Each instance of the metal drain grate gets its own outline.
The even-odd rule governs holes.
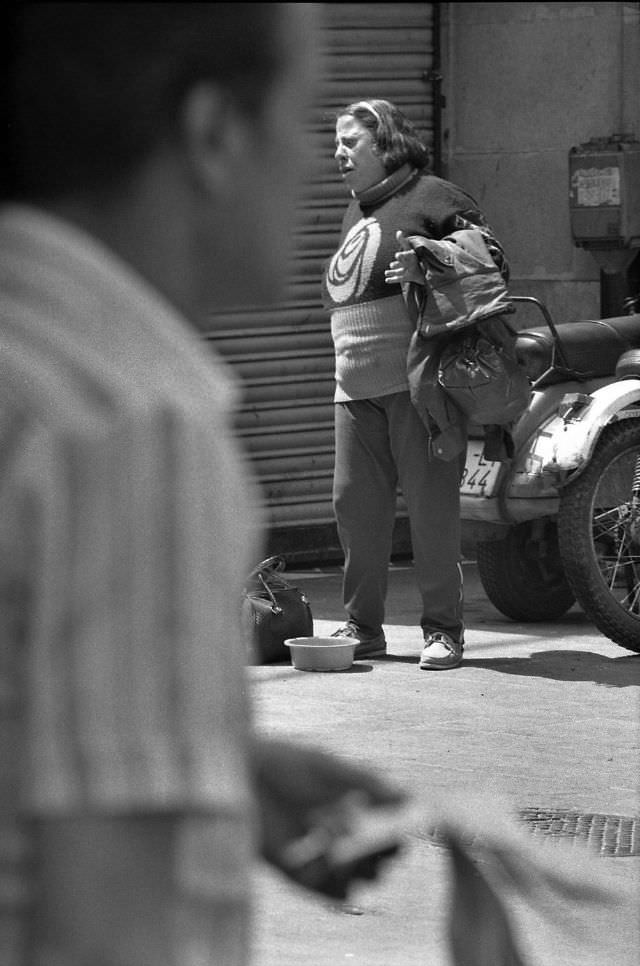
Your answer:
[[[585,814],[567,810],[550,810],[531,807],[520,811],[519,815],[534,835],[548,835],[558,837],[572,837],[583,840],[603,857],[624,857],[640,855],[640,818],[592,813]]]
[[[519,811],[518,815],[532,834],[538,836],[543,835],[558,838],[570,838],[581,840],[603,857],[626,857],[640,855],[640,817],[612,815],[530,807]],[[410,833],[415,837],[426,840],[437,846],[444,846],[447,840],[439,828],[430,828]],[[469,839],[469,845],[473,845],[474,837]]]

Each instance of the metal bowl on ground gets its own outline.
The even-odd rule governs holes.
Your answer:
[[[310,671],[341,671],[349,669],[352,665],[357,641],[344,637],[312,637],[287,638],[284,643],[289,648],[293,667],[299,670]]]

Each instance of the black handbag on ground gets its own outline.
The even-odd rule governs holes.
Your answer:
[[[282,556],[273,556],[263,561],[250,573],[243,591],[241,605],[241,623],[244,639],[247,664],[258,665],[290,660],[289,649],[283,644],[287,638],[313,636],[313,619],[310,605],[305,595],[282,575],[286,562]]]

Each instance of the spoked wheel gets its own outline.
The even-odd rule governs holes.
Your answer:
[[[614,642],[633,651],[640,652],[640,420],[630,419],[613,424],[604,430],[587,468],[562,490],[558,522],[560,551],[566,575],[578,601],[588,617],[603,634]]]
[[[529,622],[558,619],[575,603],[575,596],[566,580],[559,552],[556,524],[553,520],[545,518],[512,526],[504,539],[478,543],[476,550],[479,576],[489,599],[495,607],[512,620]]]

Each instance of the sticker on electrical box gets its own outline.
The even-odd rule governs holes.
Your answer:
[[[578,206],[588,207],[609,206],[620,206],[620,169],[616,165],[611,167],[576,169],[573,174],[571,180],[571,191]]]

